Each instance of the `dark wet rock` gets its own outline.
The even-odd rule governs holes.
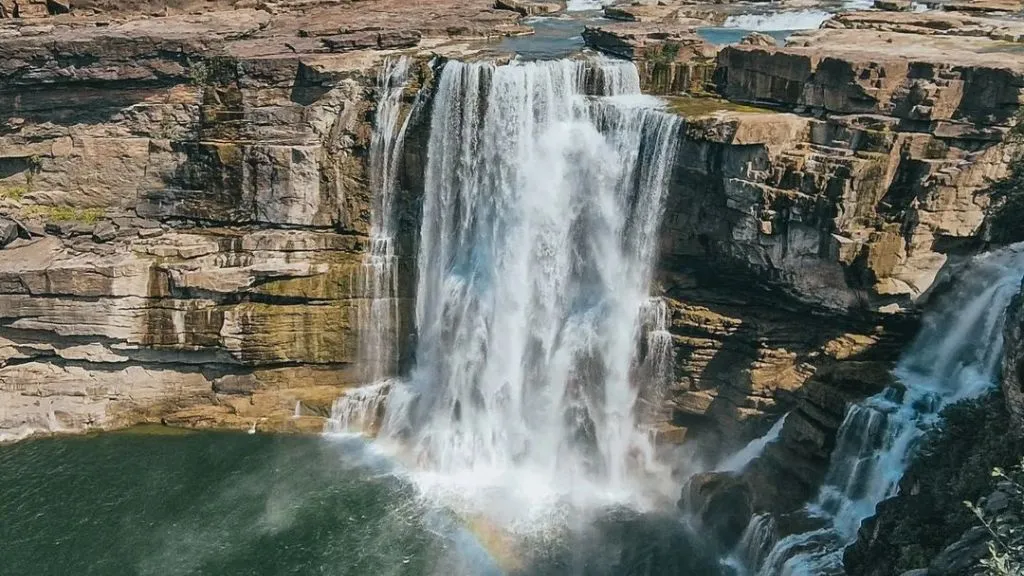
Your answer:
[[[912,10],[912,4],[911,0],[874,0],[874,7],[881,10],[902,12]]]
[[[698,519],[703,529],[725,550],[731,550],[739,540],[753,513],[753,499],[750,486],[737,476],[729,473],[709,472],[693,476],[684,487],[679,505]]]
[[[6,246],[19,237],[19,226],[15,221],[4,218],[0,218],[0,247]]]

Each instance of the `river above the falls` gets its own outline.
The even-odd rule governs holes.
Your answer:
[[[509,550],[508,538],[430,505],[387,459],[358,439],[185,432],[154,428],[119,433],[38,439],[0,447],[0,555],[3,574],[88,575],[365,575],[610,574],[715,576],[719,573],[711,561],[702,558],[688,531],[670,515],[660,517],[621,510],[604,512],[601,518],[555,534],[540,535]]]

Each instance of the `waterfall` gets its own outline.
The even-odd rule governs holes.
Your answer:
[[[363,382],[374,383],[394,374],[398,361],[399,321],[399,309],[396,267],[394,198],[397,185],[397,169],[400,163],[408,117],[399,125],[401,102],[409,79],[410,59],[405,56],[387,58],[378,73],[377,86],[378,101],[369,154],[369,173],[372,198],[369,250],[362,263],[359,287],[361,300],[357,310],[360,333],[359,357],[363,370]]]
[[[716,467],[716,471],[729,472],[741,472],[754,460],[760,456],[768,445],[774,442],[778,439],[786,419],[789,414],[787,413],[777,420],[764,435],[751,441],[741,449],[726,459]]]
[[[770,514],[763,514],[755,514],[751,519],[729,558],[725,560],[724,564],[738,570],[742,574],[746,574],[746,566],[755,572],[777,543],[777,529],[774,517]]]
[[[816,29],[827,20],[832,17],[831,13],[819,10],[807,9],[805,10],[750,14],[740,14],[728,16],[722,26],[728,28],[765,32]]]
[[[672,335],[668,330],[668,308],[663,298],[649,298],[641,306],[638,322],[640,330],[640,341],[642,348],[635,357],[632,378],[633,382],[644,382],[645,384],[638,399],[638,412],[648,423],[669,417],[667,405],[664,401],[674,366],[674,359]]]
[[[342,396],[334,401],[330,418],[327,424],[327,431],[334,433],[354,433],[372,436],[376,433],[380,425],[393,381],[389,380],[383,380],[373,384],[349,390]]]
[[[416,363],[407,382],[393,386],[381,435],[400,440],[410,458],[438,479],[461,483],[455,490],[464,496],[469,486],[505,483],[532,497],[540,493],[576,497],[586,485],[601,486],[604,494],[635,494],[644,475],[659,472],[638,399],[660,394],[658,380],[670,364],[671,350],[664,303],[647,298],[665,193],[675,155],[680,120],[660,110],[660,101],[639,95],[639,76],[631,62],[591,61],[514,62],[506,64],[447,62],[441,74],[433,101],[418,258]]]
[[[1018,292],[1024,270],[1024,250],[1018,245],[975,258],[958,276],[957,284],[925,318],[921,331],[894,370],[901,383],[848,408],[846,416],[837,434],[837,442],[824,483],[816,500],[805,509],[809,516],[819,521],[820,528],[780,539],[764,562],[759,573],[764,576],[841,575],[843,548],[855,540],[861,522],[874,513],[877,503],[896,494],[898,484],[922,435],[937,422],[940,410],[952,403],[978,395],[996,383],[1002,350],[1002,321],[1010,299]]]

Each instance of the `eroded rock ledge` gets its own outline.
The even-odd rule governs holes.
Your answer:
[[[362,253],[366,250],[370,203],[366,170],[376,73],[386,55],[405,51],[420,63],[407,99],[431,80],[430,57],[475,55],[487,39],[525,32],[519,13],[551,8],[519,1],[502,11],[485,2],[374,2],[201,3],[117,11],[118,2],[80,3],[74,14],[0,23],[0,105],[9,117],[0,134],[0,210],[23,225],[12,229],[23,237],[0,252],[0,434],[122,426],[145,419],[184,425],[319,430],[332,399],[360,379],[355,357]],[[990,183],[1006,176],[1018,146],[1006,141],[1024,91],[1024,65],[1009,47],[1021,37],[1013,22],[962,14],[847,14],[783,47],[753,44],[715,48],[696,35],[695,28],[722,19],[712,10],[678,7],[620,7],[624,21],[587,30],[591,47],[637,61],[647,91],[670,96],[671,109],[687,119],[664,223],[657,291],[668,300],[675,343],[676,375],[661,424],[666,442],[691,437],[721,446],[737,446],[789,411],[782,442],[770,448],[765,465],[750,472],[796,487],[786,494],[756,497],[790,504],[817,485],[846,403],[879,388],[914,322],[914,311],[945,265],[986,245],[992,229]],[[403,302],[409,304],[422,126],[410,133],[402,208]]]

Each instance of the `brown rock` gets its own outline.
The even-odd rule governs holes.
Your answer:
[[[495,0],[495,7],[499,9],[514,11],[525,16],[533,16],[549,14],[559,12],[562,8],[561,4],[557,2],[548,2],[521,0]]]
[[[92,231],[92,240],[99,243],[110,241],[117,237],[118,229],[112,222],[104,221],[95,226]]]
[[[741,40],[740,44],[746,45],[763,46],[776,46],[777,42],[774,37],[766,34],[754,31],[750,33]]]

